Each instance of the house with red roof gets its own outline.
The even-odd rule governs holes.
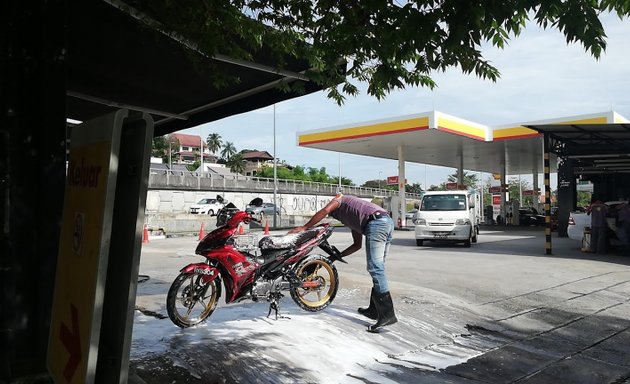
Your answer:
[[[241,154],[246,163],[245,170],[245,176],[255,176],[261,168],[269,166],[273,168],[273,156],[266,151],[252,151]]]
[[[209,151],[206,144],[200,136],[176,133],[174,133],[169,135],[169,139],[176,139],[179,144],[177,148],[173,150],[173,157],[172,162],[175,163],[190,164],[200,160],[200,153],[203,153],[203,162],[216,163],[217,157]]]

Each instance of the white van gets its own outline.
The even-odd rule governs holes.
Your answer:
[[[472,243],[477,242],[477,236],[479,232],[479,226],[475,206],[476,194],[463,190],[458,191],[430,191],[425,193],[422,198],[414,217],[416,244],[421,247],[426,240],[432,240],[464,242],[465,247],[470,247]]]

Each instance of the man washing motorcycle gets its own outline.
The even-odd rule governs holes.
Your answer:
[[[362,238],[365,234],[367,269],[372,278],[373,285],[371,294],[369,307],[357,309],[359,313],[377,322],[367,327],[369,332],[377,332],[379,328],[397,322],[385,272],[385,261],[390,245],[394,228],[393,221],[385,210],[379,206],[351,195],[338,194],[323,208],[313,215],[305,225],[292,229],[289,233],[301,232],[315,225],[329,215],[338,220],[352,230],[353,244],[340,253],[342,257],[349,255],[361,249]]]

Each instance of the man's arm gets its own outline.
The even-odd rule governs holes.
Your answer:
[[[353,230],[351,233],[352,233],[353,240],[353,244],[351,245],[343,251],[341,252],[341,256],[346,256],[351,254],[361,249],[363,236],[360,232],[357,232]]]
[[[326,206],[314,214],[304,226],[300,226],[292,229],[287,233],[295,233],[300,232],[312,227],[318,223],[332,212],[339,207],[340,203],[336,199],[332,199]]]

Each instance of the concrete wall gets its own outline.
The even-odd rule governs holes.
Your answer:
[[[238,209],[245,209],[246,205],[253,199],[257,197],[262,198],[264,202],[273,202],[273,193],[228,192],[202,191],[151,190],[147,194],[146,214],[187,214],[190,206],[203,198],[215,198],[219,193],[226,200],[233,203]],[[277,193],[277,203],[281,210],[281,215],[312,215],[327,204],[334,195],[281,194]]]
[[[273,193],[198,191],[164,190],[149,190],[147,195],[146,212],[146,221],[149,231],[153,234],[162,234],[158,230],[163,230],[166,235],[187,234],[199,233],[202,222],[208,232],[216,227],[216,218],[205,215],[193,215],[188,213],[190,206],[203,198],[216,198],[218,193],[227,201],[233,203],[237,208],[244,210],[247,204],[255,198],[260,197],[265,202],[273,202]],[[282,214],[277,218],[277,228],[288,228],[303,225],[315,213],[326,205],[334,195],[320,195],[277,193],[277,202]],[[273,228],[273,218],[269,217],[269,226]],[[252,228],[261,227],[257,224],[253,223]],[[363,198],[369,202],[372,198]]]
[[[150,190],[147,195],[146,216],[146,223],[151,234],[156,234],[177,235],[200,233],[202,222],[207,233],[216,227],[216,218],[205,215],[192,215],[188,213],[190,206],[203,198],[216,198],[218,193],[227,201],[233,203],[237,208],[244,210],[246,206],[253,198],[260,197],[265,202],[273,202],[273,193],[228,192],[200,191]],[[327,204],[333,196],[327,195],[283,194],[277,193],[277,203],[281,210],[281,214],[277,220],[277,227],[288,228],[303,225],[316,212]],[[263,229],[257,224],[252,222],[252,229],[258,228]],[[269,226],[273,228],[273,218],[269,218]]]

